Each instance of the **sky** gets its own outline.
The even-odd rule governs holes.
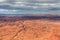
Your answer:
[[[0,14],[50,14],[54,13],[55,14],[59,14],[60,12],[60,0],[0,0]]]

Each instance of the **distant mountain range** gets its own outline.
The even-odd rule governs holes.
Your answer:
[[[44,20],[47,19],[47,20],[60,20],[60,14],[59,15],[57,14],[55,15],[55,14],[37,14],[37,15],[36,14],[31,14],[29,15],[29,14],[25,14],[23,15],[24,14],[14,15],[14,14],[13,15],[9,15],[9,14],[8,15],[5,14],[4,16],[3,14],[0,15],[0,21],[14,22],[14,21],[19,21],[19,20],[40,20],[40,19],[44,19]],[[13,16],[14,15],[14,16]]]

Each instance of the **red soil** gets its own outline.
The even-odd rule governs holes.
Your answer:
[[[52,20],[54,21],[48,20],[24,20],[26,21],[19,20],[21,21],[9,22],[5,22],[1,21],[3,22],[0,21],[0,40],[60,40],[60,21],[56,21]]]

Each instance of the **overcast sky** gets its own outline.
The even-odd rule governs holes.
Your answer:
[[[60,0],[0,0],[0,11],[6,11],[10,10],[11,12],[11,10],[15,12],[17,10],[38,10],[36,11],[43,10],[49,10],[53,9],[53,11],[55,7],[55,10],[60,9]]]

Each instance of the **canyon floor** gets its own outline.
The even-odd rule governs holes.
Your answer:
[[[8,21],[4,20],[3,22],[0,18],[0,40],[60,40],[60,20],[52,20],[44,19],[40,19],[34,20],[36,19],[29,20],[31,19],[27,20],[17,20],[13,22],[14,21]],[[7,18],[7,20],[8,20],[8,19]],[[12,20],[13,20],[13,19],[12,18]]]

